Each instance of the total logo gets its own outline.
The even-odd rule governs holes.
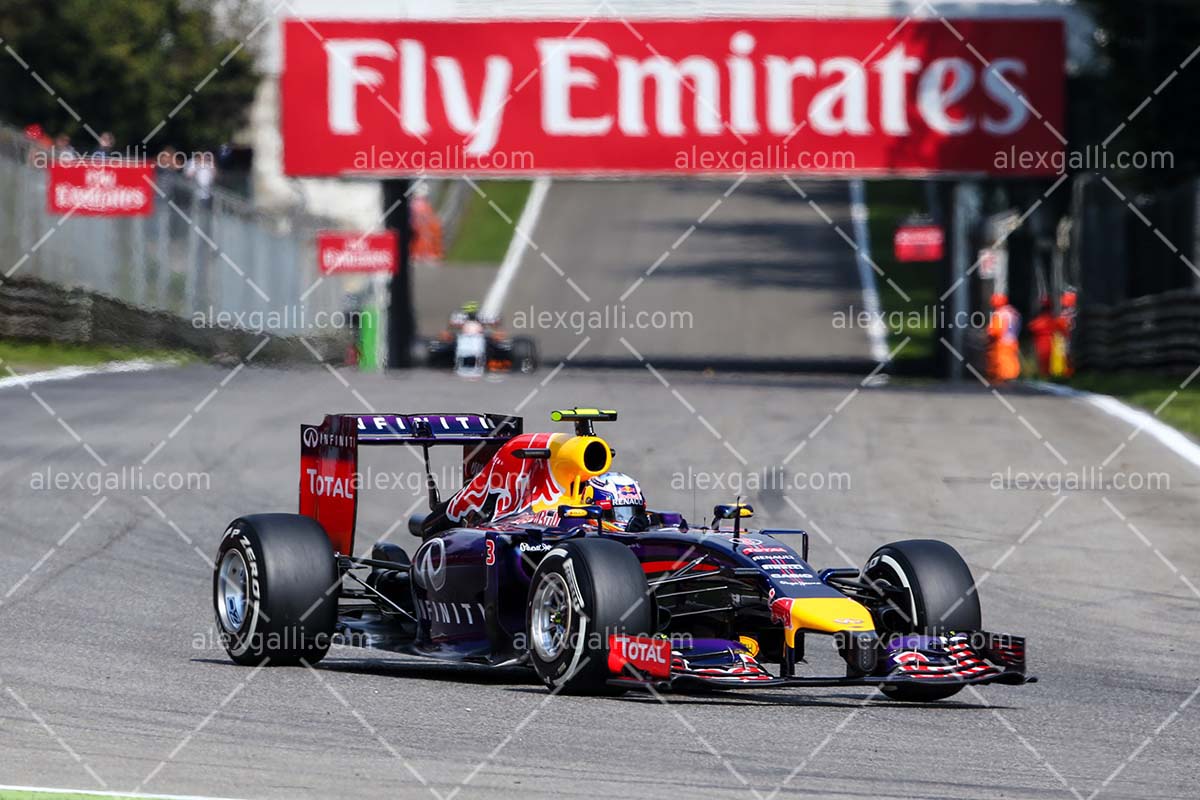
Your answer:
[[[337,497],[349,499],[353,497],[352,480],[348,478],[342,478],[326,475],[318,475],[316,468],[309,468],[304,471],[309,477],[309,491],[319,497]]]
[[[787,548],[780,546],[754,546],[750,547],[742,548],[742,553],[748,555],[759,553],[777,553],[786,554],[789,552]]]
[[[661,664],[667,664],[669,660],[669,642],[665,640],[657,640],[645,638],[625,637],[613,637],[615,648],[622,656],[634,662],[649,662]]]

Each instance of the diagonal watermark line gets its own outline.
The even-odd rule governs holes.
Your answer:
[[[669,703],[662,693],[655,688],[652,683],[648,682],[644,686],[658,702],[668,709],[680,724],[684,726],[702,747],[713,757],[758,800],[766,800],[763,796],[734,765],[729,759],[725,756],[690,722],[684,716],[673,704]]]
[[[1100,147],[1107,148],[1113,139],[1127,127],[1154,99],[1158,97],[1161,93],[1200,53],[1200,46],[1196,46],[1189,55],[1182,60],[1150,94],[1146,96],[1102,142]]]
[[[66,753],[103,789],[107,789],[108,785],[104,780],[80,754],[75,750],[47,723],[45,719],[32,708],[28,704],[11,686],[6,686],[5,691],[58,745]]]
[[[944,338],[939,338],[940,343],[976,378],[1009,413],[1016,417],[1023,427],[1031,433],[1062,465],[1066,466],[1069,462],[1062,454],[1024,415],[1019,412],[990,381],[971,364]]]
[[[670,382],[624,337],[619,337],[620,343],[677,399],[701,424],[716,439],[745,467],[749,464],[748,459],[708,420],[676,389],[672,387]]]
[[[186,223],[210,249],[228,266],[265,302],[271,302],[271,299],[243,269],[206,233],[157,185],[151,177],[144,175],[143,180],[163,199],[167,201],[168,207]]]
[[[182,530],[152,499],[145,495],[140,497],[151,510],[170,527],[172,531],[197,553],[208,567],[215,571],[217,565],[206,553],[197,546],[193,539]]]
[[[73,206],[58,219],[54,226],[49,229],[30,247],[18,259],[4,274],[4,279],[9,279],[25,264],[32,259],[33,255],[56,233],[60,230],[67,220],[71,218],[81,207],[77,204]],[[1,285],[4,280],[0,280]]]
[[[871,384],[886,366],[894,360],[895,356],[905,348],[911,341],[911,337],[905,337],[899,344],[864,377],[857,387],[853,389],[811,430],[807,436],[796,445],[781,461],[781,465],[785,466],[801,452],[851,401],[857,397],[863,388]]]
[[[445,796],[445,800],[452,800],[487,766],[492,763],[504,748],[549,704],[559,697],[566,685],[565,681],[553,689],[486,755],[463,779],[460,783]],[[583,659],[576,669],[577,672],[585,669],[591,661],[590,657]]]
[[[1154,224],[1107,177],[1102,175],[1101,182],[1115,194],[1136,217],[1161,240],[1169,250],[1198,277],[1200,277],[1200,268]]]
[[[138,784],[133,790],[134,794],[140,793],[164,768],[174,761],[196,736],[200,734],[225,707],[244,690],[247,685],[270,663],[268,658],[252,670],[246,678],[238,684],[174,747],[172,751],[153,768]]]
[[[1139,540],[1146,547],[1154,553],[1157,557],[1196,597],[1200,599],[1200,589],[1188,577],[1185,573],[1181,570],[1136,526],[1117,508],[1107,496],[1102,496],[1101,501]]]
[[[1152,413],[1153,417],[1158,418],[1164,409],[1178,397],[1181,391],[1185,390],[1200,373],[1200,365],[1182,381],[1177,389],[1170,392],[1168,396],[1162,400]],[[1137,426],[1128,436],[1126,440],[1122,442],[1101,462],[1101,466],[1107,467],[1112,460],[1126,448],[1128,444],[1142,432],[1148,423],[1148,419]]]
[[[985,707],[991,710],[992,714],[1009,733],[1013,735],[1032,756],[1040,764],[1077,800],[1084,800],[1083,796],[1065,777],[1062,772],[1047,760],[1016,728],[999,710],[991,706],[978,688],[968,684],[965,688]]]
[[[399,761],[410,774],[438,800],[448,800],[448,798],[436,789],[412,763],[384,737],[379,732],[332,684],[323,677],[321,673],[305,660],[301,659],[301,663],[317,681],[324,688],[349,712],[366,732],[371,736],[393,757]]]
[[[906,302],[911,302],[912,298],[877,264],[839,224],[789,176],[784,176],[784,180],[810,207],[823,221],[835,231],[841,239],[849,245],[854,252],[868,264],[877,275],[881,278]]]
[[[697,218],[696,222],[692,224],[646,269],[644,273],[631,283],[619,297],[620,302],[624,302],[690,237],[692,233],[706,221],[746,180],[750,176],[744,170],[731,185]]]
[[[174,426],[167,436],[156,444],[140,462],[144,467],[185,427],[203,410],[219,390],[223,389],[247,366],[270,341],[270,335],[263,337],[255,347],[219,382],[217,386]]]
[[[1200,693],[1200,685],[1185,698],[1156,728],[1151,734],[1145,737],[1142,741],[1086,799],[1093,800],[1100,794],[1131,764],[1140,756],[1150,744],[1188,708]]]
[[[87,454],[103,468],[109,465],[90,444],[84,440],[80,434],[68,423],[57,412],[28,382],[24,380],[24,376],[17,372],[0,358],[0,364],[29,394],[31,398],[67,432],[76,443],[80,445]]]
[[[65,534],[61,537],[26,572],[0,599],[0,607],[4,606],[21,587],[62,548],[66,546],[69,541],[88,519],[107,502],[108,496],[103,496],[95,503],[67,530]]]
[[[1069,179],[1069,174],[1064,173],[1052,184],[1042,194],[1036,201],[1019,216],[1015,223],[1011,226],[993,243],[992,247],[998,247],[1006,242],[1011,235],[1021,228],[1027,219],[1061,186]],[[939,296],[939,300],[943,302],[952,295],[959,286],[980,268],[987,255],[981,254],[979,258]]]
[[[1000,71],[992,69],[992,63],[970,42],[963,35],[934,5],[927,2],[922,3],[966,48],[1012,95],[1016,97],[1033,116],[1040,121],[1043,125],[1061,145],[1067,145],[1068,141],[1065,136],[1052,125],[1045,117],[1029,100],[1026,95],[1018,90]]]
[[[944,622],[969,596],[977,594],[979,589],[1002,565],[1018,548],[1026,543],[1030,538],[1067,500],[1067,495],[1062,495],[1044,512],[1038,515],[1037,519],[1025,529],[1015,543],[1009,546],[980,577],[973,579],[972,584],[965,593],[956,599],[939,618],[937,622]]]
[[[565,358],[556,365],[539,384],[530,391],[515,407],[513,413],[518,415],[540,392],[544,388],[562,372],[565,368],[586,346],[591,340],[591,336],[584,336]]]
[[[841,732],[856,718],[871,701],[878,697],[883,697],[878,690],[874,690],[862,700],[862,702],[845,717],[825,737],[785,778],[764,800],[773,800],[788,784],[805,770],[809,765],[830,743]]]
[[[280,2],[241,39],[237,41],[235,45],[203,79],[199,81],[191,91],[141,140],[141,144],[145,145],[159,133],[163,127],[194,99],[221,70],[264,28],[275,19],[281,9],[285,6],[287,2]]]
[[[48,94],[56,100],[57,104],[63,108],[76,122],[81,124],[82,128],[98,143],[102,142],[100,135],[88,124],[81,117],[74,109],[38,72],[9,45],[5,42],[4,49]]]

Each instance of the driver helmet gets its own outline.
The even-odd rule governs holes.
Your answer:
[[[628,475],[618,472],[608,472],[591,479],[588,483],[585,495],[585,501],[592,505],[599,505],[603,511],[602,519],[605,529],[634,532],[648,529],[649,524],[644,496],[638,482]]]
[[[476,301],[469,301],[464,303],[461,309],[461,312],[466,319],[473,321],[477,319],[480,311],[480,304]]]

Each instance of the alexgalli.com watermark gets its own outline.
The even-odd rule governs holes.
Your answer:
[[[689,466],[687,470],[673,473],[670,482],[671,489],[677,491],[724,492],[733,493],[767,491],[849,491],[852,487],[852,479],[848,472],[791,472],[779,467],[765,467],[759,470],[720,472],[694,470]]]
[[[1171,479],[1167,472],[1107,472],[1103,466],[1085,466],[1077,470],[1036,472],[1015,470],[1010,466],[1003,472],[993,472],[990,481],[990,488],[998,490],[1046,491],[1056,495],[1066,492],[1089,492],[1165,491],[1170,489]]]
[[[240,330],[260,334],[271,331],[332,330],[358,329],[367,315],[360,311],[319,311],[310,314],[305,305],[288,305],[277,309],[246,311],[217,310],[213,306],[192,312],[191,323],[195,329],[209,329]]]
[[[354,152],[352,169],[356,171],[408,171],[421,172],[467,171],[483,169],[521,171],[535,170],[535,159],[532,151],[517,151],[495,150],[487,152],[473,152],[466,146],[453,146],[436,149],[406,151],[372,147]]]
[[[833,312],[832,324],[835,329],[874,329],[882,325],[886,329],[898,332],[908,330],[964,328],[962,329],[987,329],[992,312],[987,310],[949,312],[944,305],[928,305],[906,310],[871,311],[853,306]]]
[[[569,330],[578,335],[595,330],[690,330],[694,328],[694,317],[691,311],[671,310],[643,310],[631,311],[623,304],[608,304],[597,308],[569,311],[544,309],[540,310],[531,305],[528,309],[518,309],[511,315],[511,327],[520,330],[547,330],[556,329]]]
[[[701,147],[694,145],[688,149],[675,151],[674,167],[681,170],[759,172],[796,171],[851,171],[856,169],[855,154],[849,151],[805,150],[791,150],[785,145],[771,145],[756,149],[740,149],[732,150]]]
[[[1007,149],[996,151],[993,162],[997,170],[1014,170],[1052,169],[1058,173],[1073,171],[1105,171],[1133,169],[1137,170],[1154,169],[1173,170],[1175,165],[1174,153],[1167,151],[1142,151],[1110,150],[1103,146],[1089,145],[1081,149],[1067,149],[1050,151],[1019,149],[1014,146]]]
[[[176,472],[148,471],[140,466],[127,466],[106,470],[78,471],[64,471],[48,466],[42,470],[31,473],[30,488],[37,491],[82,492],[95,496],[120,492],[143,493],[167,491],[209,491],[211,487],[210,474],[202,472]]]

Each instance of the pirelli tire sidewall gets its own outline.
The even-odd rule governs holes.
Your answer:
[[[966,562],[952,546],[939,540],[922,539],[893,542],[876,549],[861,572],[868,579],[886,581],[907,590],[909,606],[905,611],[910,620],[899,630],[880,633],[916,633],[928,635],[942,635],[952,632],[966,632],[982,630],[980,601],[974,580]],[[942,685],[884,684],[879,689],[887,696],[901,701],[926,702],[943,699],[958,693],[962,685]]]
[[[265,663],[272,666],[295,665],[302,660],[312,665],[324,657],[330,646],[336,623],[339,582],[336,558],[324,529],[313,519],[295,514],[262,514],[242,517],[230,524],[223,537],[217,555],[213,577],[213,602],[218,634],[230,658],[238,664],[253,666]],[[220,566],[231,549],[240,553],[247,571],[245,610],[242,626],[231,632],[221,618]]]
[[[557,658],[545,661],[531,643],[528,648],[530,662],[541,680],[550,690],[567,694],[607,694],[620,692],[608,686],[608,637],[614,634],[651,635],[654,631],[654,609],[647,582],[639,560],[628,547],[616,541],[591,537],[566,541],[557,545],[543,557],[531,580],[526,612],[526,632],[530,633],[534,600],[539,586],[549,572],[564,577],[574,600],[583,607],[571,614],[568,644]]]

